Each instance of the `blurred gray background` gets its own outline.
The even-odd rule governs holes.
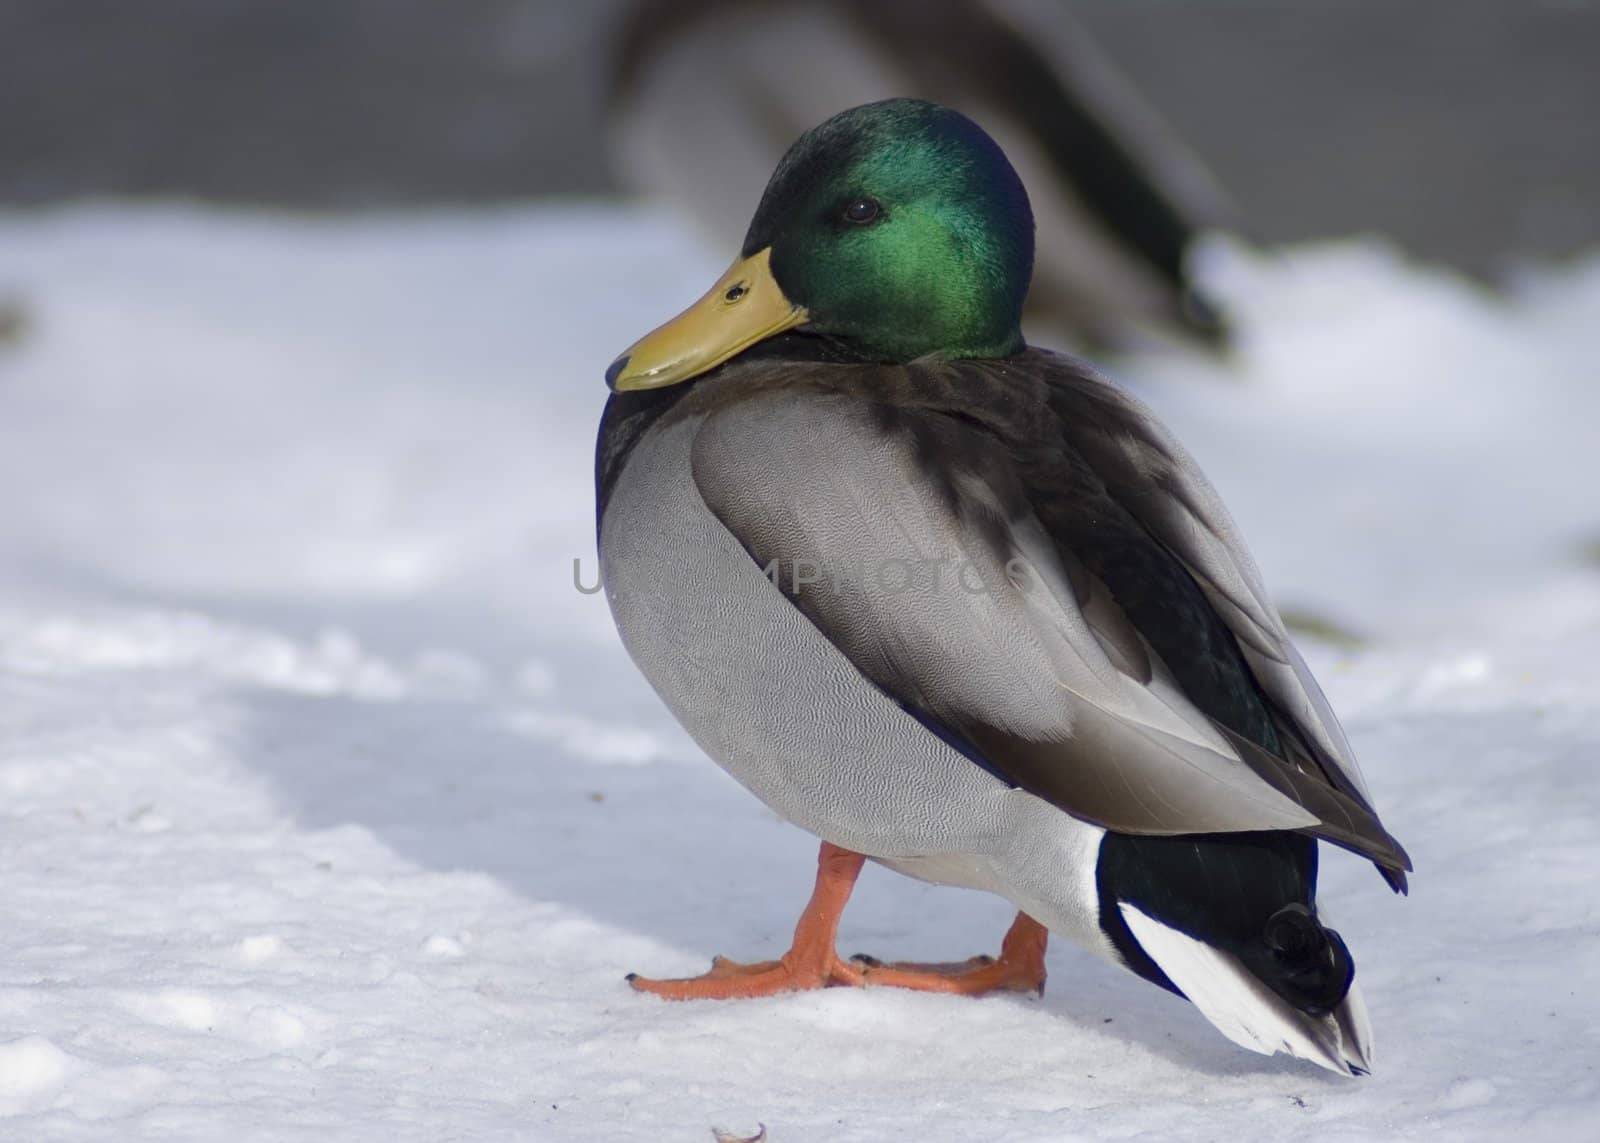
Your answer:
[[[0,204],[40,204],[92,196],[179,196],[232,203],[313,209],[494,202],[614,192],[605,152],[605,84],[622,0],[567,4],[548,0],[144,0],[0,0]],[[1361,232],[1384,232],[1421,255],[1491,275],[1526,256],[1561,257],[1600,243],[1600,4],[1583,0],[1184,0],[1061,0],[1215,172],[1259,238],[1272,241]]]

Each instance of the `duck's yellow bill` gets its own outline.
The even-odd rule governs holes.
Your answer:
[[[762,340],[806,322],[808,311],[787,299],[771,274],[769,248],[735,262],[708,292],[684,312],[637,341],[606,370],[607,385],[620,392],[660,388],[687,380],[715,367]]]

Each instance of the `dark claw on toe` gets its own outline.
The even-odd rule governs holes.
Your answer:
[[[867,954],[857,953],[850,958],[850,962],[865,968],[875,968],[882,967],[883,962],[877,958]]]

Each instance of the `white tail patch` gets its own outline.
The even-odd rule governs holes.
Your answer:
[[[1237,958],[1151,918],[1126,902],[1119,904],[1121,915],[1140,946],[1204,1016],[1228,1038],[1248,1050],[1269,1055],[1282,1051],[1344,1075],[1370,1071],[1372,1034],[1365,1006],[1355,981],[1337,1009],[1324,1016],[1311,1016],[1294,1009],[1246,969]]]

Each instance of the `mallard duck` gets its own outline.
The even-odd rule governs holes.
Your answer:
[[[731,998],[830,985],[888,985],[962,993],[1043,988],[1047,934],[1059,934],[1193,1003],[1227,1038],[1261,1053],[1285,1051],[1347,1075],[1371,1068],[1371,1033],[1347,944],[1318,917],[1315,895],[1320,840],[1363,854],[1399,892],[1411,861],[1381,823],[1339,723],[1288,636],[1232,521],[1197,466],[1143,406],[1078,359],[1025,345],[1019,325],[1033,257],[1028,194],[1000,148],[969,118],[930,103],[900,99],[849,109],[801,136],[776,168],[734,264],[698,302],[615,359],[597,447],[598,542],[603,585],[626,649],[668,707],[710,757],[779,814],[822,839],[815,893],[781,959],[748,966],[718,959],[702,978],[632,981],[635,988],[667,998]],[[1020,911],[996,958],[943,968],[841,959],[833,939],[854,879],[868,858],[917,879],[999,893]]]
[[[1126,348],[1155,335],[1217,349],[1227,340],[1222,313],[1196,286],[1185,257],[1200,228],[1225,225],[1232,215],[1206,172],[1119,74],[1058,1],[1028,0],[647,0],[633,7],[617,38],[608,114],[616,166],[627,183],[677,204],[713,238],[731,247],[775,164],[798,133],[838,110],[895,95],[918,95],[967,112],[1000,141],[1031,189],[1037,228],[1035,273],[1027,317],[1029,326],[1092,348]]]

